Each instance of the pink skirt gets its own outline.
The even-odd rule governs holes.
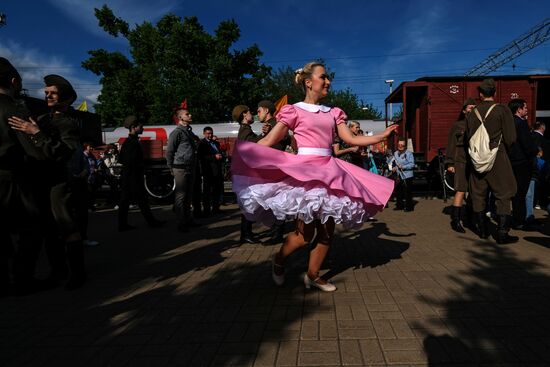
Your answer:
[[[324,224],[331,216],[337,224],[342,224],[348,228],[356,228],[361,226],[365,219],[382,210],[392,194],[394,184],[392,180],[372,173],[362,168],[332,157],[330,149],[314,148],[300,148],[297,155],[284,152],[254,143],[242,141],[238,141],[233,152],[231,169],[233,190],[237,195],[237,199],[242,212],[248,220],[261,222],[269,226],[277,220],[289,220],[298,218],[308,223],[318,219]]]

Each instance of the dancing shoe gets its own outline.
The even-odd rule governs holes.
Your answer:
[[[317,288],[325,292],[332,292],[336,290],[336,286],[329,282],[321,283],[319,282],[321,281],[325,282],[319,277],[318,276],[315,280],[311,280],[309,276],[305,272],[304,277],[304,284],[306,288],[306,289],[310,289],[312,286]]]
[[[284,283],[285,279],[284,270],[284,266],[277,264],[275,260],[276,259],[276,255],[274,255],[272,261],[272,278],[275,284],[279,286],[280,286]],[[282,269],[283,269],[283,273],[279,275],[275,273],[275,269],[276,267]]]

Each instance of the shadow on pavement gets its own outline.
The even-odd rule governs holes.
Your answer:
[[[541,268],[545,266],[535,259],[523,259],[518,257],[512,245],[504,246],[489,242],[477,243],[467,252],[471,266],[468,270],[459,270],[459,274],[450,277],[450,281],[455,285],[446,297],[434,297],[420,296],[422,300],[441,312],[438,316],[428,320],[420,320],[413,326],[419,333],[424,335],[424,347],[430,366],[451,364],[476,365],[512,364],[516,365],[547,365],[550,360],[550,320],[547,316],[550,305],[550,276]]]
[[[380,236],[399,238],[415,236],[415,233],[405,234],[392,233],[384,222],[373,222],[370,227],[364,228],[358,232],[350,235],[338,236],[334,239],[334,243],[331,249],[330,259],[331,261],[331,270],[325,275],[328,279],[350,268],[357,269],[367,267],[374,267],[386,264],[395,259],[400,259],[403,252],[407,251],[410,243],[388,239]]]

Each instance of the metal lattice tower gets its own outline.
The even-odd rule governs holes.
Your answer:
[[[546,18],[543,22],[537,25],[527,32],[514,40],[490,56],[467,72],[464,76],[481,76],[486,75],[518,57],[524,53],[532,49],[550,39],[550,18]]]

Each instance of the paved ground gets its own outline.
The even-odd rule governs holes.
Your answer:
[[[279,366],[462,365],[549,366],[550,361],[550,239],[547,232],[513,232],[523,238],[517,245],[497,245],[492,241],[481,241],[470,232],[460,235],[450,231],[443,201],[421,199],[412,214],[387,210],[357,232],[338,231],[328,264],[333,282],[339,287],[335,294],[304,290],[300,276],[305,267],[305,251],[292,258],[286,285],[279,288],[271,283],[269,259],[280,245],[238,245],[239,217],[235,206],[227,207],[227,215],[204,220],[205,226],[189,234],[176,233],[172,214],[167,207],[155,210],[159,217],[172,220],[166,228],[148,230],[139,214],[132,214],[131,222],[141,228],[127,233],[116,233],[114,211],[91,214],[90,237],[100,240],[101,246],[86,249],[90,281],[83,289],[73,292],[58,289],[25,297],[0,299],[0,366]],[[39,273],[44,277],[47,269],[42,258]],[[547,217],[537,210],[537,215],[550,227]]]

